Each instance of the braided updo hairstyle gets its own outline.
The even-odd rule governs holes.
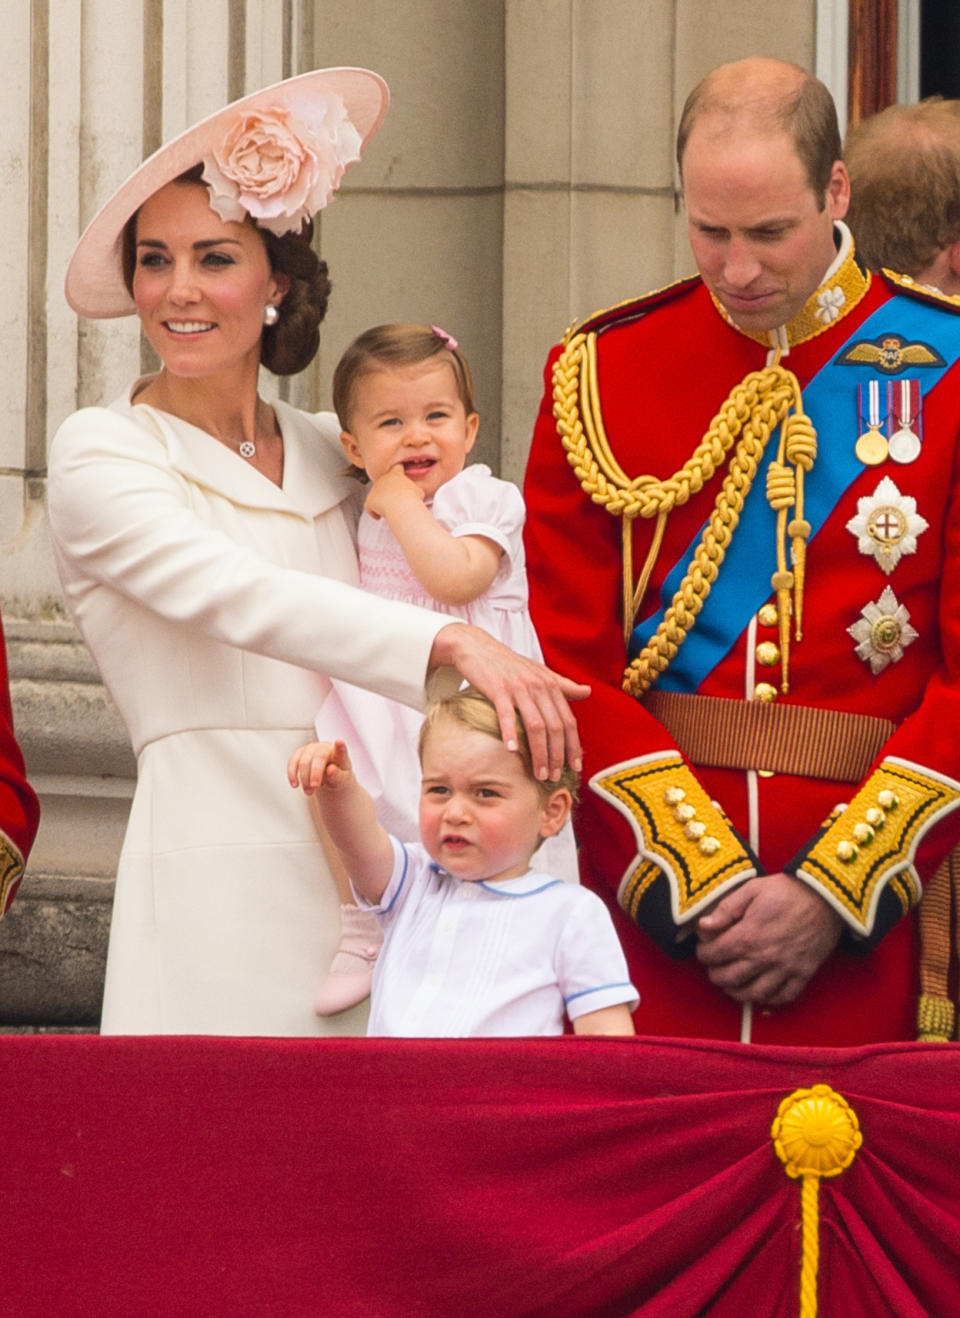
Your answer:
[[[279,306],[280,317],[276,325],[263,327],[261,363],[275,375],[290,375],[302,371],[314,357],[319,346],[319,326],[325,315],[331,286],[326,262],[320,259],[312,248],[313,222],[308,220],[299,233],[290,232],[280,235],[260,229],[273,272],[284,274],[290,279],[290,287]]]
[[[326,262],[320,259],[312,248],[313,222],[309,219],[298,233],[290,232],[280,235],[258,228],[273,272],[287,275],[291,285],[279,306],[280,318],[274,326],[264,326],[261,342],[261,363],[275,375],[291,375],[304,370],[316,354],[319,344],[319,327],[325,315],[331,286]],[[136,236],[137,212],[127,222],[121,238],[121,256],[124,281],[128,291],[133,296],[133,277],[136,266]],[[202,183],[203,164],[198,164],[173,180],[183,184]]]

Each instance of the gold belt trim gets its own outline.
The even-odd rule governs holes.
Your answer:
[[[767,771],[859,783],[896,727],[892,721],[872,716],[822,708],[676,693],[653,689],[643,697],[643,706],[664,725],[683,754],[695,766]]]

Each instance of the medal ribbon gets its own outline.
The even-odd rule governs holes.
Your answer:
[[[910,430],[914,419],[913,403],[914,397],[914,386],[918,386],[918,382],[912,379],[905,379],[897,382],[894,387],[899,395],[899,408],[895,404],[893,409],[898,428]]]
[[[881,424],[880,415],[880,381],[870,379],[867,383],[868,401],[868,426],[872,429],[879,429]],[[861,395],[863,390],[862,382],[860,387]]]

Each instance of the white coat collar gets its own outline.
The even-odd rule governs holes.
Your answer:
[[[307,414],[279,400],[274,405],[284,444],[284,482],[280,488],[205,431],[150,405],[130,403],[136,385],[110,407],[149,429],[163,443],[171,467],[195,483],[208,488],[243,506],[286,512],[312,519],[357,494],[357,483],[346,474],[350,467],[339,442],[339,423],[332,413]]]

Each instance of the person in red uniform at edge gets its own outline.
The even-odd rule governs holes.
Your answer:
[[[533,616],[549,664],[594,685],[580,716],[590,786],[577,823],[584,881],[620,908],[617,926],[643,1000],[635,1018],[639,1033],[826,1046],[917,1037],[918,903],[923,890],[960,838],[960,525],[957,437],[960,426],[960,305],[904,279],[864,273],[842,220],[850,197],[834,107],[826,87],[798,67],[758,57],[715,69],[691,94],[682,113],[677,150],[697,276],[574,325],[551,355],[526,477],[527,546]]]
[[[10,906],[17,890],[38,826],[39,808],[36,796],[26,779],[22,754],[14,733],[3,629],[0,621],[0,919]]]

